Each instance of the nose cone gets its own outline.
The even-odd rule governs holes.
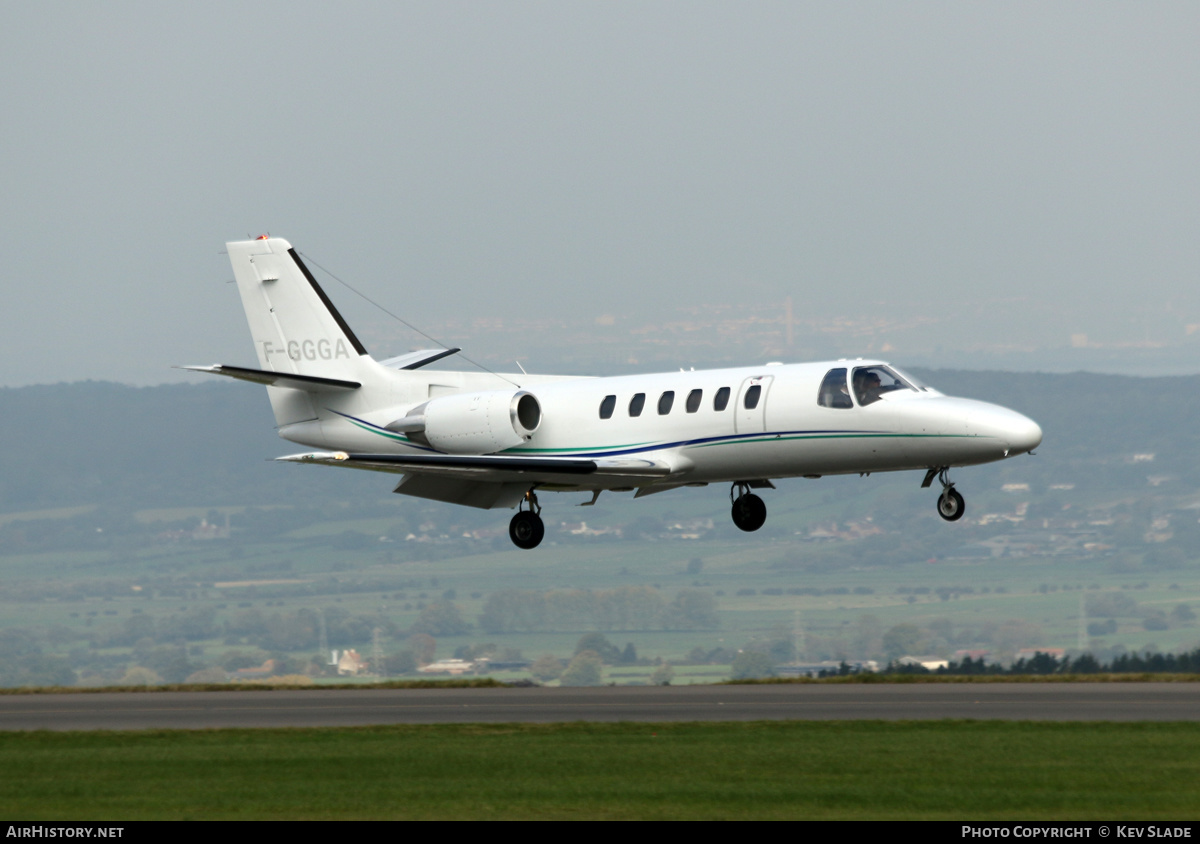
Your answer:
[[[992,406],[991,412],[985,415],[994,437],[1008,445],[1008,458],[1034,450],[1042,443],[1042,427],[1033,420],[1007,408]]]
[[[1003,456],[1008,457],[1026,453],[1034,449],[1042,442],[1043,432],[1039,425],[1027,417],[1017,412],[1001,406],[972,401],[964,405],[968,408],[967,417],[967,429],[970,433],[984,437],[994,443],[1002,445],[1005,450]]]
[[[1013,419],[1007,423],[1006,428],[1005,438],[1009,445],[1010,456],[1029,452],[1036,448],[1042,442],[1043,432],[1039,425],[1029,418],[1011,411]]]

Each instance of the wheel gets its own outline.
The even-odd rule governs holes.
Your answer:
[[[965,503],[963,497],[952,487],[948,487],[939,497],[937,503],[938,514],[946,521],[956,521],[962,517],[965,511]]]
[[[760,529],[765,522],[767,515],[767,510],[765,504],[759,496],[748,493],[737,498],[734,502],[732,508],[732,518],[736,526],[743,531],[751,532]]]
[[[539,545],[544,536],[545,530],[544,524],[538,515],[529,511],[519,511],[511,520],[509,529],[510,537],[515,545],[523,549],[532,549]]]

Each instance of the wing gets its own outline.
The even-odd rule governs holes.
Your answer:
[[[410,455],[333,452],[315,452],[279,457],[279,461],[325,465],[406,475],[394,491],[398,493],[484,508],[515,506],[532,486],[566,489],[601,489],[642,486],[673,475],[677,471],[665,461],[646,457],[583,458],[532,457],[496,455],[453,455],[431,454]]]

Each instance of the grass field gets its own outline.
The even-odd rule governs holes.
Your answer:
[[[1060,724],[955,722],[761,722],[734,724],[437,725],[341,729],[47,733],[11,733],[0,735],[0,814],[29,820],[465,818],[908,819],[1194,819],[1200,811],[1200,724]]]

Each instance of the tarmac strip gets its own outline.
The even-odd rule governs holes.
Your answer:
[[[0,695],[0,730],[116,730],[366,726],[380,724],[608,722],[796,720],[925,720],[950,719],[1072,721],[1200,721],[1200,683],[1025,683],[784,685],[551,688],[301,690]]]

